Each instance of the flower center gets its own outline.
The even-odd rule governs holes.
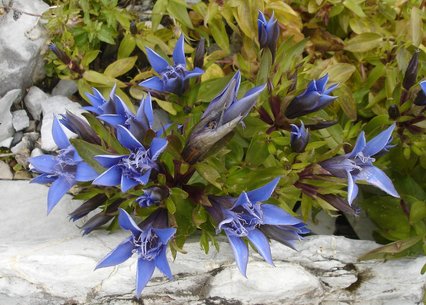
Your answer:
[[[231,210],[225,210],[224,213],[225,219],[219,224],[218,229],[224,229],[228,233],[235,236],[242,237],[247,236],[248,232],[255,229],[259,225],[263,224],[262,217],[262,212],[259,203],[254,204],[250,202],[245,203]]]
[[[71,146],[70,146],[66,148],[61,150],[60,150],[58,155],[57,155],[55,159],[56,163],[54,170],[54,175],[60,176],[65,178],[70,181],[74,179],[76,170],[77,169],[77,165],[79,162],[74,160],[74,156],[75,152],[73,147]]]
[[[143,149],[139,149],[137,152],[131,153],[128,157],[124,157],[121,161],[121,165],[123,169],[123,174],[131,177],[136,174],[137,175],[144,174],[145,172],[153,167],[153,162],[149,156],[147,151]]]
[[[136,239],[135,235],[133,238],[133,242],[136,247],[136,251],[139,257],[145,260],[151,261],[157,257],[160,253],[162,249],[163,245],[159,238],[151,228],[140,234]]]

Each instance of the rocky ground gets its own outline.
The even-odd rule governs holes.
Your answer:
[[[41,0],[15,0],[13,6],[18,11],[2,9],[0,15],[0,132],[0,304],[10,305],[19,304],[182,304],[403,304],[421,304],[425,288],[425,276],[420,276],[420,269],[426,262],[425,257],[388,261],[356,261],[360,255],[379,246],[373,242],[365,240],[352,240],[336,236],[311,236],[298,244],[298,253],[274,242],[272,247],[276,267],[268,266],[257,254],[253,254],[249,263],[247,279],[240,275],[235,265],[229,245],[225,242],[220,243],[221,251],[204,255],[196,241],[190,242],[184,247],[188,255],[179,255],[171,267],[176,278],[172,283],[157,273],[144,291],[142,301],[134,299],[135,259],[115,268],[93,271],[97,262],[126,236],[125,231],[110,235],[100,231],[83,238],[75,224],[67,221],[67,215],[77,204],[67,196],[55,209],[50,216],[46,216],[47,187],[16,180],[28,179],[32,177],[28,170],[28,157],[55,151],[56,147],[51,136],[52,115],[64,113],[66,109],[77,114],[81,112],[80,105],[74,95],[77,90],[75,81],[61,80],[51,92],[45,92],[34,84],[44,77],[42,56],[47,48],[46,36],[39,24],[39,17],[15,13],[20,10],[39,15],[49,7]],[[319,225],[311,224],[312,231],[322,234],[336,233],[334,222],[328,215],[319,214]],[[371,240],[372,224],[364,221],[349,219],[358,237]],[[144,13],[146,4],[145,0],[139,9]]]
[[[265,304],[393,304],[398,305],[421,304],[426,285],[424,276],[420,275],[420,269],[426,262],[426,257],[412,258],[388,261],[377,260],[359,262],[356,258],[379,245],[371,241],[353,240],[336,236],[312,236],[297,244],[298,252],[276,243],[271,244],[275,267],[269,265],[252,251],[246,279],[237,270],[229,244],[220,241],[220,254],[213,250],[206,256],[196,241],[189,242],[184,246],[188,254],[179,254],[171,266],[175,279],[171,282],[159,273],[155,273],[139,301],[134,298],[135,259],[131,259],[118,267],[93,271],[96,263],[107,253],[128,235],[125,231],[111,234],[102,231],[82,237],[77,227],[67,220],[67,214],[77,205],[67,195],[47,218],[46,213],[46,202],[47,188],[22,181],[1,181],[2,196],[0,203],[0,250],[0,304],[14,305],[87,304]]]

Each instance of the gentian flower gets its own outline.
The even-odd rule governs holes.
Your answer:
[[[92,105],[91,106],[87,106],[81,107],[84,109],[95,114],[99,115],[106,114],[115,113],[115,107],[113,102],[115,97],[115,91],[116,87],[115,84],[110,93],[110,97],[108,101],[104,98],[102,94],[95,88],[92,88],[93,92],[93,94],[87,93],[86,94]]]
[[[263,13],[259,10],[258,17],[258,40],[261,48],[269,48],[274,57],[276,49],[277,42],[278,38],[280,32],[278,23],[273,14],[272,15],[268,22]]]
[[[65,115],[61,115],[59,120],[61,124],[74,133],[78,135],[78,137],[88,142],[100,145],[101,141],[99,137],[96,133],[86,121],[78,116],[72,113],[67,110]]]
[[[224,231],[230,243],[233,250],[237,265],[241,273],[246,277],[246,269],[248,261],[248,248],[244,240],[245,237],[252,243],[259,253],[268,263],[273,264],[269,242],[265,234],[270,237],[286,245],[293,247],[293,241],[300,239],[299,234],[308,233],[304,223],[300,220],[294,217],[275,205],[262,203],[262,201],[268,200],[272,194],[280,179],[277,178],[262,187],[252,191],[242,193],[238,198],[208,196],[212,206],[206,209],[218,224],[216,232]]]
[[[143,138],[147,131],[153,128],[154,118],[151,97],[149,93],[145,98],[141,100],[140,105],[138,109],[136,115],[131,111],[120,97],[116,96],[114,98],[115,109],[116,109],[115,113],[98,115],[98,118],[110,124],[115,127],[118,125],[121,125],[125,127],[137,138]]]
[[[46,184],[51,183],[48,195],[48,215],[59,201],[77,182],[90,181],[98,176],[95,170],[82,160],[70,142],[62,128],[60,123],[55,116],[52,127],[52,134],[55,142],[59,149],[59,153],[55,156],[49,155],[43,155],[35,157],[29,159],[30,164],[34,167],[34,171],[41,174],[30,181],[32,183]]]
[[[311,81],[308,85],[307,89],[301,94],[293,99],[289,104],[285,112],[286,117],[291,119],[305,115],[319,110],[329,105],[329,104],[338,97],[328,95],[339,85],[335,84],[326,89],[326,85],[328,81],[328,74],[327,74],[320,79]]]
[[[420,106],[426,106],[426,80],[419,83],[421,89],[418,93],[414,101],[414,104]]]
[[[180,95],[184,92],[187,83],[190,78],[198,76],[204,73],[204,71],[197,67],[191,71],[186,70],[186,60],[184,50],[184,37],[182,34],[176,44],[173,54],[174,66],[170,65],[167,60],[162,57],[153,50],[149,48],[146,48],[148,59],[152,67],[161,77],[155,76],[140,83],[139,85],[148,89],[155,90],[161,92],[168,92]]]
[[[143,194],[137,198],[136,198],[135,202],[136,201],[140,207],[147,207],[160,204],[164,199],[168,197],[169,193],[168,190],[158,187],[152,187],[143,190]]]
[[[395,123],[368,142],[366,141],[364,132],[361,132],[351,153],[342,156],[338,156],[322,162],[320,165],[334,176],[348,179],[348,201],[351,205],[358,193],[358,187],[355,183],[361,180],[375,186],[394,197],[400,198],[389,177],[380,169],[373,165],[375,158],[381,153],[388,151],[392,146],[390,145],[392,133],[395,127]]]
[[[144,185],[148,183],[152,170],[158,168],[156,161],[167,145],[167,140],[157,137],[152,140],[150,148],[146,149],[135,137],[131,132],[122,125],[117,125],[117,137],[119,142],[130,151],[130,155],[98,155],[93,158],[104,167],[108,169],[94,180],[92,184],[106,186],[112,186],[121,185],[121,190],[125,192],[139,184]]]
[[[104,258],[98,264],[95,269],[118,265],[122,263],[136,253],[138,258],[136,276],[136,296],[139,297],[143,289],[151,278],[156,266],[165,276],[172,280],[172,274],[166,256],[167,246],[171,238],[175,235],[176,229],[167,227],[167,215],[164,209],[157,210],[138,226],[126,211],[120,208],[118,218],[120,226],[124,229],[130,231],[132,235],[126,239]]]
[[[304,151],[308,143],[309,139],[309,134],[308,129],[306,129],[303,123],[302,121],[300,127],[294,124],[291,124],[290,141],[291,147],[294,152],[300,153]]]
[[[243,98],[237,101],[237,94],[239,89],[241,78],[239,70],[219,95],[212,100],[202,116],[200,122],[194,127],[183,151],[183,157],[189,163],[194,163],[203,158],[215,144],[219,142],[224,137],[230,133],[248,114],[256,102],[258,97],[264,89],[265,85],[260,86],[250,89]]]

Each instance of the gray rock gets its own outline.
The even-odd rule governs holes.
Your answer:
[[[60,80],[57,85],[56,85],[52,91],[52,95],[55,96],[59,95],[62,96],[70,97],[78,91],[78,89],[76,81],[72,80]]]
[[[29,125],[25,130],[25,132],[32,132],[36,131],[37,125],[36,121],[32,120],[29,121]]]
[[[24,135],[24,132],[23,131],[19,131],[14,134],[13,139],[11,143],[11,145],[12,147],[18,144],[22,139]]]
[[[39,156],[43,154],[44,154],[42,150],[39,148],[34,148],[32,151],[30,156],[33,157]]]
[[[0,89],[0,96],[12,89],[30,86],[32,82],[41,78],[44,74],[43,69],[40,69],[42,60],[40,53],[42,48],[45,44],[46,39],[43,29],[38,25],[39,17],[22,14],[19,16],[15,14],[13,7],[23,11],[35,14],[41,14],[48,8],[47,4],[40,0],[15,0],[11,10],[2,16],[0,31],[0,82],[2,85]]]
[[[4,161],[0,161],[0,179],[3,180],[9,180],[13,179],[13,174],[11,170],[9,165],[5,162]]]
[[[15,159],[18,163],[19,164],[25,167],[29,166],[28,165],[28,160],[36,142],[40,136],[37,132],[33,132],[29,133],[25,133],[21,141],[15,146],[11,148],[11,150],[15,155]]]
[[[80,104],[72,101],[66,97],[62,96],[52,96],[45,101],[42,105],[43,117],[41,131],[41,148],[46,151],[53,151],[57,149],[57,146],[54,141],[52,135],[52,127],[54,115],[64,114],[67,110],[75,114],[80,114],[85,111],[82,109]],[[71,132],[67,128],[63,128],[68,136],[76,136]]]
[[[46,200],[48,187],[20,182],[0,181],[0,189],[4,190],[0,199],[0,249],[0,304],[30,304],[34,305],[73,304],[119,304],[123,305],[138,304],[188,304],[196,305],[219,304],[331,304],[407,305],[421,304],[426,285],[425,277],[419,271],[426,262],[425,257],[390,260],[357,261],[360,255],[377,247],[373,241],[352,240],[334,236],[311,236],[297,244],[298,252],[274,242],[271,246],[275,267],[268,265],[252,250],[246,279],[241,275],[236,267],[230,245],[221,237],[219,241],[220,254],[213,250],[207,255],[201,250],[197,240],[188,241],[184,248],[189,254],[179,254],[171,266],[175,279],[170,281],[157,271],[142,293],[142,301],[136,302],[134,295],[136,260],[135,256],[117,267],[93,270],[97,262],[129,235],[122,231],[112,234],[99,231],[82,238],[74,223],[65,221],[66,215],[78,205],[66,195],[46,219]]]
[[[12,115],[10,109],[13,103],[21,98],[21,94],[22,90],[17,89],[7,92],[0,100],[0,142],[14,135],[14,130],[12,120]],[[0,67],[0,74],[2,73]],[[0,53],[0,59],[1,57],[1,51]],[[0,66],[1,68],[1,63]]]
[[[28,128],[30,123],[29,118],[25,110],[21,109],[22,110],[19,110],[12,112],[12,123],[15,130],[16,131],[20,131],[24,129]]]
[[[32,86],[29,90],[27,94],[24,99],[25,104],[27,109],[35,121],[36,120],[40,120],[42,111],[42,103],[47,100],[49,96],[36,86]]]
[[[13,137],[10,137],[5,139],[1,141],[0,142],[0,147],[9,148],[10,148],[13,140]]]

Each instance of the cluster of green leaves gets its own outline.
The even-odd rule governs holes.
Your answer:
[[[402,198],[393,199],[367,187],[363,188],[359,200],[361,206],[378,227],[377,240],[383,243],[395,242],[365,257],[389,257],[426,250],[426,204],[424,171],[426,167],[426,125],[423,109],[412,104],[419,87],[414,85],[407,93],[402,87],[403,78],[410,58],[416,49],[420,50],[418,80],[426,75],[425,16],[421,1],[305,0],[284,1],[278,0],[208,0],[190,6],[183,0],[157,0],[153,8],[151,22],[140,21],[135,14],[117,6],[116,1],[58,1],[58,6],[46,14],[48,30],[51,38],[80,68],[80,72],[71,70],[51,54],[47,56],[50,75],[77,80],[81,97],[94,86],[107,96],[113,85],[117,84],[117,94],[131,106],[145,95],[137,83],[153,75],[144,55],[146,46],[152,48],[162,55],[170,55],[181,30],[187,39],[185,52],[192,55],[199,38],[206,38],[207,49],[201,82],[194,81],[182,97],[170,95],[155,98],[156,107],[166,111],[176,126],[170,130],[168,148],[161,159],[171,176],[185,175],[192,170],[181,158],[180,153],[192,128],[198,121],[207,104],[228,82],[234,70],[239,69],[243,76],[241,94],[256,85],[267,83],[270,91],[262,95],[257,105],[271,112],[270,101],[272,96],[279,100],[283,110],[293,97],[303,91],[309,81],[328,73],[331,81],[340,85],[333,93],[340,98],[327,109],[302,118],[306,125],[334,119],[339,123],[328,128],[311,132],[311,139],[304,153],[291,152],[288,125],[267,134],[269,125],[261,120],[255,111],[245,119],[245,128],[239,127],[223,148],[204,161],[197,164],[187,186],[204,189],[200,201],[205,203],[205,194],[238,195],[241,191],[258,187],[279,175],[283,176],[273,202],[292,213],[297,203],[301,203],[301,216],[307,220],[323,209],[333,215],[338,211],[320,196],[309,194],[300,184],[313,188],[318,195],[346,196],[344,180],[320,176],[321,170],[314,164],[347,151],[362,129],[370,138],[396,120],[397,130],[392,151],[376,163],[389,174]],[[170,197],[165,203],[178,230],[175,249],[181,249],[185,238],[197,229],[201,231],[201,244],[206,251],[214,243],[214,228],[202,205],[192,204],[187,191],[173,185]],[[268,51],[260,52],[257,36],[257,21],[258,9],[270,16],[273,12],[280,25],[281,33],[275,58]],[[394,104],[401,115],[397,118],[389,118],[388,110]],[[185,126],[183,136],[177,132],[177,125]],[[157,178],[167,184],[166,177]]]

